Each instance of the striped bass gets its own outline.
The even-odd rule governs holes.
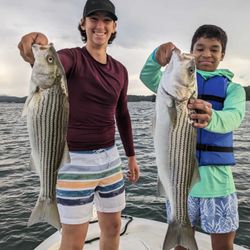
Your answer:
[[[197,97],[197,91],[195,63],[194,57],[190,54],[181,53],[174,49],[171,59],[162,76],[157,92],[154,131],[154,144],[156,156],[156,161],[158,172],[158,189],[159,193],[168,199],[171,209],[171,213],[170,222],[163,246],[163,250],[167,250],[179,246],[192,250],[198,249],[192,228],[188,216],[188,211],[187,204],[189,191],[194,182],[199,181],[198,166],[196,159],[196,147],[197,131],[192,125],[189,117],[190,113],[187,107],[190,97]]]
[[[30,86],[30,92],[25,104],[23,114],[27,116],[27,126],[29,135],[31,150],[31,158],[30,167],[38,173],[40,180],[40,191],[38,199],[29,219],[28,226],[39,222],[44,221],[59,229],[61,226],[56,200],[55,190],[58,170],[62,164],[69,161],[69,154],[66,141],[66,137],[69,111],[68,94],[66,78],[65,73],[55,49],[52,44],[41,46],[34,43],[32,49],[35,59],[32,71]]]

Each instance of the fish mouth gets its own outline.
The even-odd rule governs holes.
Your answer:
[[[163,91],[163,95],[164,94],[171,97],[171,99],[173,99],[175,101],[180,103],[183,102],[190,100],[192,98],[196,98],[194,97],[196,93],[195,89],[192,93],[191,93],[189,97],[178,98],[175,96],[174,96],[168,92],[163,88],[161,88],[161,91]]]
[[[42,79],[44,81],[51,81],[51,82],[55,81],[56,77],[57,76],[53,75],[38,73],[40,74],[37,74],[33,77],[31,78],[35,81],[40,81]]]
[[[51,87],[55,84],[59,83],[61,80],[61,76],[59,75],[52,75],[44,73],[40,73],[35,75],[32,77],[32,80],[36,86],[42,89],[46,89]]]

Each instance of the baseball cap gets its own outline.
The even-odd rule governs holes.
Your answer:
[[[84,7],[83,13],[83,17],[87,17],[88,16],[92,13],[98,11],[105,11],[109,13],[111,18],[115,21],[118,19],[116,15],[115,14],[115,7],[111,1],[107,0],[87,0],[87,1]]]

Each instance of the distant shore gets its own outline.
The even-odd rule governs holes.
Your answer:
[[[152,102],[155,101],[155,95],[146,96],[136,95],[128,95],[128,101],[131,102],[148,101]],[[24,103],[27,97],[23,97],[7,96],[0,96],[0,102],[11,103]]]
[[[249,101],[250,101],[250,86],[246,86],[248,87],[244,87],[244,88],[246,92],[246,100]]]
[[[134,102],[147,101],[154,102],[156,97],[156,95],[152,94],[154,95],[146,95],[148,96],[140,95],[128,95],[128,101],[130,102]],[[20,97],[0,95],[0,102],[11,103],[24,103],[27,97]],[[250,101],[250,86],[246,86],[248,87],[244,87],[244,88],[246,92],[246,100],[249,101]]]

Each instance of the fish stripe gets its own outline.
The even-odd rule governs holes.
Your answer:
[[[182,205],[183,201],[187,201],[188,193],[188,189],[186,188],[190,186],[193,170],[189,168],[193,168],[194,164],[195,157],[193,153],[193,146],[195,136],[194,129],[187,121],[188,120],[188,116],[186,108],[187,103],[183,103],[179,104],[176,104],[176,113],[177,111],[176,123],[170,134],[169,153],[170,156],[169,165],[171,169],[172,177],[171,176],[172,185],[176,187],[173,191],[173,203],[177,205],[174,207],[176,219],[184,223],[188,221],[187,214],[187,203],[183,204]],[[191,145],[189,144],[191,140]],[[187,169],[184,168],[187,167]]]
[[[44,94],[38,93],[35,94],[33,102],[38,102],[29,107],[30,114],[27,119],[31,119],[28,126],[31,131],[31,135],[34,139],[34,147],[33,151],[40,151],[39,162],[40,167],[39,167],[41,187],[40,198],[51,198],[55,199],[55,188],[58,168],[63,154],[66,137],[66,127],[68,114],[63,108],[66,103],[64,95],[60,94],[60,90],[59,86],[55,85],[54,89],[44,90]]]

